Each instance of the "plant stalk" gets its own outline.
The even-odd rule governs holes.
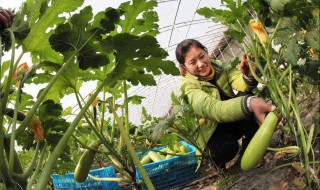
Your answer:
[[[19,84],[17,93],[16,98],[15,106],[14,110],[13,121],[11,131],[10,145],[9,168],[9,174],[12,179],[14,168],[14,157],[15,149],[16,131],[16,126],[18,111],[19,106],[20,102],[21,94],[22,78],[23,78],[22,76],[19,80]]]
[[[17,178],[25,180],[31,175],[33,171],[35,166],[36,166],[36,162],[38,157],[39,152],[40,142],[37,142],[37,143],[34,153],[33,157],[28,167],[25,171],[24,173],[20,174],[14,173],[14,177]]]
[[[109,106],[113,113],[114,117],[117,122],[119,129],[123,138],[123,140],[127,147],[128,151],[140,173],[146,185],[148,190],[153,190],[155,189],[146,171],[140,162],[140,161],[130,141],[129,135],[127,134],[122,122],[121,121],[112,104],[109,104]]]
[[[3,124],[3,115],[5,106],[3,104],[4,101],[2,101],[2,103],[0,105],[0,124],[1,128],[0,133],[0,172],[2,179],[7,184],[12,184],[12,179],[10,179],[8,169],[8,163],[6,159],[4,145],[4,131],[2,130]],[[0,52],[2,52],[2,38],[0,34]],[[0,53],[0,63],[2,66],[2,53]],[[0,83],[1,85],[1,81],[0,79]],[[1,70],[1,65],[0,68]],[[2,73],[1,71],[0,73]],[[2,90],[1,88],[0,90]]]
[[[124,91],[124,102],[125,118],[125,129],[127,134],[129,134],[130,127],[129,124],[129,103],[128,98],[127,87],[126,80],[123,81]],[[131,168],[135,168],[134,161],[133,163],[132,157],[129,157],[128,160],[128,162],[131,166]],[[133,170],[134,174],[135,176],[135,170]]]
[[[38,175],[41,171],[41,169],[44,157],[46,151],[47,143],[45,143],[40,154],[39,160],[38,164],[29,181],[27,185],[27,189],[26,187],[27,190],[31,190],[34,182],[36,179]],[[41,189],[45,189],[47,188],[43,188]],[[43,171],[45,171],[44,169]]]

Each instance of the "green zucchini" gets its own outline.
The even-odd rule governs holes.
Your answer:
[[[179,149],[182,154],[184,154],[188,152],[189,152],[189,150],[186,146],[182,145],[181,145]]]
[[[174,157],[174,155],[171,155],[176,153],[176,151],[172,150],[169,148],[167,150],[167,153],[171,153],[172,154],[167,154],[165,158],[166,159],[168,159]]]
[[[86,149],[84,153],[82,155],[75,169],[74,174],[74,178],[76,181],[81,183],[85,181],[87,178],[92,165],[93,164],[96,153],[96,151],[91,151],[93,150]],[[96,150],[99,148],[100,142],[98,141],[93,141],[89,146],[90,149]]]
[[[83,123],[81,126],[84,128],[89,129],[90,127],[91,126],[87,123]]]
[[[241,166],[242,170],[246,171],[251,169],[255,167],[258,163],[259,161],[266,151],[273,134],[278,122],[278,118],[276,114],[273,112],[268,113],[268,114],[256,133],[250,142],[243,155],[241,161]]]
[[[140,163],[143,165],[150,163],[152,161],[148,153],[147,155],[146,155],[141,159]]]
[[[161,156],[156,153],[157,152],[152,151],[149,151],[148,154],[153,162],[157,162],[162,160],[162,158],[160,157]]]

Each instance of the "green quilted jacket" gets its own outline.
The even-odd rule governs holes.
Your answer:
[[[200,80],[196,77],[189,73],[181,77],[180,89],[186,97],[189,104],[191,104],[196,113],[200,116],[206,118],[208,124],[200,127],[200,134],[197,139],[198,145],[204,148],[216,128],[218,123],[227,122],[231,122],[243,119],[252,114],[247,107],[247,96],[237,97],[236,96],[233,90],[244,92],[252,90],[245,80],[242,73],[238,69],[230,67],[223,67],[219,64],[212,62],[215,69],[215,77],[214,75],[215,85],[209,82]],[[228,99],[223,101],[221,99],[221,90]]]

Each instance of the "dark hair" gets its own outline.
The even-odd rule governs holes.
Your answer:
[[[179,43],[176,48],[176,57],[177,61],[181,64],[184,64],[185,60],[185,55],[189,50],[192,47],[198,48],[202,49],[207,52],[207,48],[198,41],[193,39],[186,39]]]

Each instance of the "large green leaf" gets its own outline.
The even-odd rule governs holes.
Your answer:
[[[237,2],[233,0],[223,0],[221,1],[226,3],[226,5],[235,16],[239,18],[237,19],[242,19],[248,16],[248,12],[247,12],[248,10],[246,6],[240,1]]]
[[[245,21],[243,22],[247,23],[250,17],[249,16],[247,12],[248,12],[248,8],[240,3],[236,3],[232,0],[224,0],[221,2],[226,2],[225,6],[226,4],[227,9],[221,10],[223,9],[210,8],[206,7],[198,9],[197,12],[198,14],[203,16],[206,18],[210,18],[216,23],[220,22],[225,25],[229,26],[238,22],[238,20]]]
[[[284,5],[288,2],[290,1],[288,0],[271,0],[270,3],[271,8],[275,11],[283,11],[284,7]]]
[[[297,25],[297,17],[284,17],[275,36],[274,41],[275,45],[281,45],[284,50],[283,58],[288,62],[292,64],[297,64],[297,62],[301,56],[301,44],[304,43],[304,38],[305,34],[304,33]]]
[[[318,47],[320,47],[319,34],[320,33],[319,26],[314,28],[310,31],[307,31],[306,36],[306,40],[308,44],[311,47],[319,53],[320,52],[320,48]]]
[[[197,12],[198,14],[203,16],[206,18],[211,19],[216,23],[221,23],[229,27],[229,30],[228,30],[224,33],[229,36],[234,38],[240,42],[242,42],[245,35],[246,35],[243,31],[238,22],[241,21],[244,23],[248,23],[250,17],[247,12],[248,12],[248,8],[240,3],[238,4],[236,3],[232,0],[226,0],[221,2],[226,2],[226,5],[227,9],[221,10],[223,9],[210,8],[206,7],[198,9]]]
[[[296,64],[299,58],[299,54],[301,50],[301,48],[296,39],[297,38],[291,38],[288,43],[287,46],[286,50],[283,56],[285,60],[292,64]]]
[[[39,114],[38,118],[39,118],[42,127],[44,131],[44,137],[46,141],[50,147],[51,150],[55,148],[62,136],[63,136],[69,125],[61,116],[62,112],[62,106],[59,104],[55,104],[52,100],[48,100],[41,104],[41,105],[38,112]],[[22,146],[23,149],[27,149],[27,150],[34,146],[34,132],[29,130],[26,130],[18,139],[18,145]],[[68,145],[66,145],[66,147],[65,151],[68,151]],[[63,156],[67,152],[63,152],[61,156]]]
[[[74,64],[70,64],[70,65],[66,71],[57,80],[50,89],[45,99],[45,100],[50,99],[55,101],[53,102],[59,103],[61,98],[66,94],[74,93],[74,92],[79,90],[79,84],[83,84],[81,83],[83,82],[78,80],[79,73],[78,75],[79,69],[78,65],[79,64],[75,63]],[[45,62],[41,63],[41,68],[46,71],[43,73],[38,74],[34,77],[33,82],[36,84],[44,84],[48,82],[53,76],[61,67],[59,64],[57,64],[50,62]]]
[[[281,23],[274,39],[274,41],[275,45],[282,44],[287,44],[290,38],[297,30],[295,23],[297,22],[297,18],[295,17],[289,18],[291,17],[284,17],[282,22]]]
[[[50,0],[27,0],[26,3],[27,4],[26,15],[28,19],[29,25],[31,26],[35,25],[38,19],[39,18],[41,17],[44,11],[48,6],[48,2],[49,4]]]
[[[42,59],[57,63],[62,62],[63,58],[58,52],[54,51],[51,47],[49,43],[49,38],[53,31],[49,29],[55,26],[64,22],[65,18],[60,16],[60,14],[75,11],[78,7],[82,5],[84,0],[51,0],[53,1],[45,0],[27,0],[27,13],[29,24],[31,29],[27,37],[23,41],[24,51],[28,51],[32,53],[32,55],[36,57],[38,56]],[[50,6],[47,5],[50,1]]]
[[[39,119],[41,122],[44,131],[44,135],[47,143],[50,145],[50,149],[52,150],[55,148],[59,141],[62,137],[69,126],[65,119],[62,118],[62,111],[63,109],[61,105],[55,103],[51,100],[46,100],[39,108]],[[60,156],[61,159],[68,160],[64,157],[69,154],[70,150],[69,145],[66,144],[65,147],[64,151]]]
[[[158,27],[157,23],[158,19],[157,13],[152,10],[157,5],[156,1],[150,1],[134,0],[134,1],[121,4],[119,9],[106,9],[104,18],[100,13],[95,16],[94,26],[103,25],[107,23],[114,23],[122,16],[117,28],[108,35],[104,35],[102,39],[96,41],[88,46],[88,50],[84,53],[92,52],[92,56],[86,56],[86,61],[83,62],[93,68],[91,72],[82,77],[84,81],[93,80],[103,81],[109,74],[113,81],[108,82],[108,87],[111,87],[117,84],[117,80],[128,80],[134,85],[140,84],[145,85],[156,85],[153,77],[162,73],[178,75],[179,73],[173,62],[164,60],[168,55],[159,45],[157,41],[153,36],[158,33]],[[64,39],[62,35],[56,38],[58,40]],[[111,60],[112,66],[107,65],[109,59]],[[98,17],[102,20],[97,23]],[[95,59],[97,55],[101,59]],[[81,62],[79,64],[81,68],[83,68]],[[90,68],[88,66],[84,68]]]
[[[154,85],[156,84],[154,80],[153,75],[158,75],[162,73],[176,75],[180,74],[177,68],[172,61],[168,61],[164,60],[168,54],[160,46],[155,38],[151,36],[145,35],[140,37],[124,33],[116,35],[107,39],[108,40],[112,41],[115,52],[116,59],[115,72],[119,78],[123,80],[127,79],[134,85],[140,83],[143,85]]]
[[[3,74],[8,71],[11,63],[10,61],[3,61],[0,66],[1,66],[0,74],[1,78],[2,81],[5,75]]]
[[[124,15],[124,19],[120,21],[119,25],[122,27],[121,32],[122,33],[129,33],[134,35],[138,35],[145,34],[154,36],[154,35],[158,34],[158,26],[156,22],[158,21],[158,16],[156,12],[152,11],[157,4],[157,2],[156,1],[134,0],[133,1],[129,1],[121,4],[119,8],[125,11]]]
[[[58,118],[61,114],[63,109],[62,109],[61,105],[57,104],[56,104],[51,100],[47,100],[40,106],[39,111],[39,118],[41,121],[45,121],[50,119],[53,118]]]
[[[33,97],[32,95],[31,97],[31,95],[24,92],[24,93],[21,94],[21,101],[19,105],[19,109],[20,111],[25,112],[29,110],[33,105],[34,104]]]
[[[109,15],[112,18],[102,18],[103,14],[99,14],[97,18],[99,21],[90,22],[93,16],[91,7],[86,7],[77,14],[73,15],[68,23],[62,24],[58,26],[54,34],[50,38],[50,42],[52,46],[55,50],[64,54],[69,51],[78,52],[77,59],[79,63],[79,67],[84,70],[91,68],[98,68],[109,63],[109,60],[107,55],[108,51],[111,51],[110,48],[105,48],[109,46],[109,45],[105,43],[101,44],[101,35],[115,28],[114,23],[118,21],[117,12],[113,9],[109,9],[105,12],[105,16]],[[101,25],[94,26],[92,23],[101,23]],[[108,24],[104,21],[108,19]]]

